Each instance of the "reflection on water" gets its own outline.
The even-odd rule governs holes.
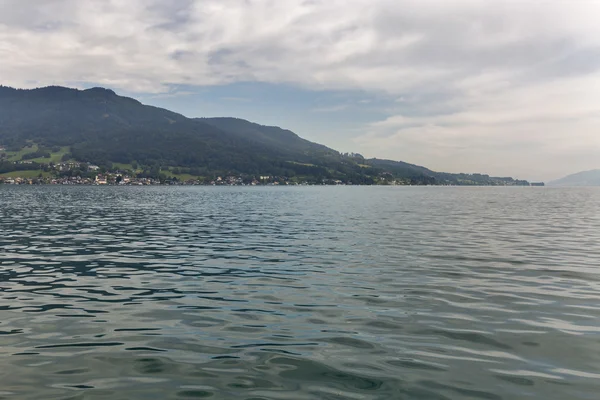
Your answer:
[[[600,389],[600,191],[591,189],[505,188],[230,188],[0,187],[0,399],[174,399],[179,398],[310,399],[596,399]]]

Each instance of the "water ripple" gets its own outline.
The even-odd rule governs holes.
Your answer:
[[[37,399],[189,398],[304,399],[595,399],[600,391],[600,233],[600,191],[594,189],[474,188],[265,188],[0,187],[0,398]]]

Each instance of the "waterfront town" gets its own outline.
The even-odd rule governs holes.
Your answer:
[[[353,182],[349,180],[317,177],[295,177],[260,175],[256,176],[250,175],[225,174],[221,176],[203,177],[182,173],[178,168],[161,170],[160,168],[142,169],[119,168],[109,167],[74,161],[64,161],[56,163],[39,164],[28,161],[18,161],[13,164],[21,168],[0,175],[0,184],[15,185],[108,185],[131,186],[170,185],[248,186],[255,186],[268,185],[272,186],[287,185],[357,185],[355,184],[404,186],[411,185],[437,185],[454,186],[455,184],[439,182],[425,182],[413,179],[395,178],[391,172],[383,172],[376,176],[372,177],[370,182]],[[487,177],[489,186],[543,186],[543,183],[530,183],[526,181],[514,180],[510,178],[491,178]],[[481,183],[465,180],[460,185],[481,185]]]
[[[299,185],[320,184],[335,185],[352,184],[352,183],[334,179],[324,179],[319,182],[300,180],[292,178],[275,176],[243,176],[233,175],[209,177],[205,178],[179,174],[173,174],[169,169],[163,172],[133,171],[126,169],[107,169],[91,164],[70,161],[66,162],[44,164],[45,170],[31,176],[31,171],[15,171],[8,175],[0,175],[0,184],[19,185],[108,185],[131,186],[166,185],[209,185],[218,186]]]

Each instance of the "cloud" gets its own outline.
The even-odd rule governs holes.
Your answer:
[[[446,168],[481,169],[480,158],[457,153],[456,145],[480,150],[485,163],[504,172],[498,149],[511,148],[512,154],[549,167],[561,163],[589,169],[596,167],[585,154],[597,149],[597,114],[600,95],[598,88],[600,65],[600,2],[580,0],[565,1],[463,0],[376,0],[183,0],[171,3],[160,0],[39,0],[35,2],[0,0],[0,76],[4,83],[20,87],[91,82],[135,93],[171,93],[175,85],[201,86],[248,82],[294,85],[311,90],[364,91],[370,98],[391,97],[387,119],[371,125],[355,143],[374,153],[383,152],[393,158],[408,156],[405,143],[414,143],[411,160],[431,165],[429,155],[443,153]],[[522,171],[528,170],[525,161],[510,161]],[[559,145],[566,149],[563,156],[552,151]],[[581,140],[582,146],[570,145],[573,139]],[[416,145],[427,145],[427,149],[416,150]],[[517,149],[529,143],[526,151]]]
[[[221,97],[222,100],[230,101],[235,102],[251,102],[252,100],[251,98],[243,97],[234,97],[229,96],[225,97]]]
[[[355,143],[363,150],[384,152],[388,157],[406,159],[442,170],[450,168],[456,172],[486,170],[505,175],[523,175],[524,171],[531,176],[547,179],[563,174],[566,170],[577,171],[597,164],[600,153],[600,136],[597,131],[600,126],[600,73],[588,76],[572,77],[554,81],[514,87],[510,85],[493,85],[493,92],[489,93],[484,83],[475,86],[481,89],[472,91],[466,90],[461,97],[456,99],[459,104],[454,112],[423,116],[402,115],[401,111],[385,119],[371,124],[366,133],[355,139]],[[471,87],[473,83],[469,82],[464,87]]]
[[[188,91],[187,91],[174,90],[167,93],[158,93],[150,95],[149,98],[156,99],[162,99],[175,98],[180,97],[191,96],[195,94],[194,92]]]
[[[44,0],[33,3],[16,0],[0,0],[0,53],[4,80],[24,86],[34,75],[39,82],[70,82],[78,80],[106,83],[131,91],[166,90],[169,84],[213,85],[241,81],[257,81],[305,85],[313,88],[378,90],[400,94],[408,90],[434,90],[441,87],[452,88],[457,81],[482,77],[524,79],[547,79],[568,74],[593,72],[600,67],[598,29],[594,16],[600,5],[589,2],[518,2],[501,0],[492,4],[485,0],[455,1],[430,0],[425,8],[422,2],[389,0],[374,2],[363,0],[306,1],[302,0],[215,0],[166,2],[155,0]],[[576,62],[575,68],[569,68],[569,61]]]
[[[349,105],[345,104],[341,104],[337,105],[322,107],[317,107],[312,109],[312,112],[325,113],[333,113],[343,111],[347,109]]]

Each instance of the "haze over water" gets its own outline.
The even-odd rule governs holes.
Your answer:
[[[142,187],[0,187],[0,399],[431,399],[598,399],[600,383],[600,189],[397,187]]]

